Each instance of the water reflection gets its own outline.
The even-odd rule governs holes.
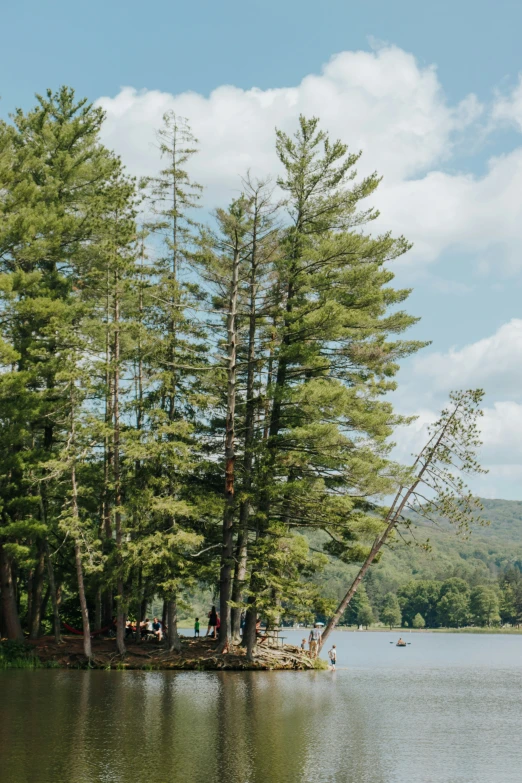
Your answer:
[[[522,758],[519,739],[522,728],[522,668],[478,668],[427,668],[298,673],[200,673],[19,671],[0,673],[0,780],[7,783],[140,783],[149,779],[163,783],[185,783],[192,781],[239,783],[391,783],[407,780],[417,783],[519,783]]]

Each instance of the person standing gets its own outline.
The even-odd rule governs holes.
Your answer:
[[[199,638],[200,634],[200,628],[199,617],[195,617],[194,630],[194,636],[195,638]]]
[[[208,615],[208,620],[207,637],[211,636],[215,639],[217,635],[216,630],[218,622],[216,607],[213,605]]]
[[[309,639],[309,650],[312,656],[316,657],[318,649],[319,642],[321,637],[321,631],[319,625],[316,623],[310,632]]]
[[[333,645],[331,649],[328,653],[328,654],[330,661],[331,669],[335,671],[336,669],[336,655],[337,657],[336,649],[336,645]]]
[[[155,617],[152,624],[152,630],[157,639],[161,642],[162,640],[162,625],[158,618],[156,617]]]

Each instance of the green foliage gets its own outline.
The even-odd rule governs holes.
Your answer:
[[[384,598],[380,612],[380,620],[391,628],[395,626],[400,626],[402,621],[402,615],[398,599],[396,595],[392,593],[388,593]]]
[[[500,580],[500,614],[503,621],[513,624],[518,624],[522,622],[522,570],[519,564],[518,568],[509,568],[502,576]]]
[[[474,588],[470,597],[470,611],[473,623],[479,626],[487,626],[496,625],[500,624],[499,599],[498,593],[493,587],[481,585]]]
[[[357,620],[358,624],[367,628],[374,622],[374,615],[373,610],[369,602],[364,602],[359,605],[357,616]]]
[[[412,625],[413,619],[417,614],[421,614],[425,620],[427,627],[436,627],[438,620],[438,603],[440,599],[441,584],[433,580],[419,580],[417,581],[411,581],[399,589],[398,594],[399,603],[402,611],[402,616],[403,620],[408,626]]]
[[[28,669],[41,668],[42,664],[36,655],[33,647],[22,641],[10,640],[4,640],[0,642],[0,670],[5,669]]]
[[[215,224],[202,227],[194,218],[201,188],[189,178],[190,162],[198,147],[187,121],[169,113],[157,135],[162,168],[139,188],[100,139],[104,113],[64,88],[37,98],[36,107],[0,125],[0,541],[20,595],[23,625],[34,637],[49,625],[56,584],[64,616],[77,626],[83,621],[76,602],[79,590],[91,624],[107,624],[114,612],[139,616],[153,600],[187,611],[184,598],[216,592],[220,564],[236,568],[234,608],[276,623],[331,614],[346,570],[365,559],[387,513],[379,504],[407,474],[390,460],[391,435],[405,419],[395,414],[389,400],[401,361],[423,346],[404,337],[416,320],[402,309],[410,291],[393,287],[392,263],[410,249],[406,239],[372,231],[376,211],[368,204],[380,182],[376,174],[358,179],[355,167],[360,156],[329,137],[316,120],[301,117],[294,137],[278,130],[275,147],[284,171],[278,183],[284,198],[277,204],[268,185],[247,179],[228,210],[216,210]],[[357,597],[345,620],[369,626],[378,614],[390,626],[422,614],[428,626],[463,619],[463,590],[444,589],[430,578],[402,586],[398,566],[411,556],[392,551]],[[223,439],[227,414],[235,435],[235,495],[231,505],[235,558],[222,553],[220,531],[225,501]],[[520,616],[519,587],[515,577],[505,578],[498,607],[486,612],[482,593],[474,594],[472,613],[488,618]],[[463,528],[468,524],[472,498],[460,505],[445,493],[437,510]],[[449,437],[457,436],[479,402],[463,395],[459,422],[446,414]],[[236,312],[227,312],[233,269],[239,270]],[[237,339],[237,365],[231,378],[223,353]],[[442,481],[449,467],[449,454],[443,443],[435,461]],[[473,429],[461,457],[464,470],[472,469]]]
[[[420,629],[424,628],[426,624],[424,619],[422,615],[418,612],[413,619],[412,623],[412,627],[416,629]]]
[[[451,578],[442,583],[441,590],[441,596],[437,605],[437,611],[438,623],[443,626],[456,627],[467,625],[470,619],[470,598],[469,589],[466,583],[462,580],[458,578]]]

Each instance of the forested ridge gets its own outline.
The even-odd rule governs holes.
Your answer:
[[[385,622],[386,614],[382,618],[382,611],[392,596],[398,596],[402,608],[401,619],[411,623],[413,618],[406,598],[413,595],[427,585],[432,591],[432,610],[427,622],[433,626],[489,625],[495,617],[495,623],[519,624],[522,617],[522,502],[496,499],[482,499],[484,520],[489,524],[476,526],[466,536],[456,536],[451,526],[442,522],[435,525],[416,517],[414,536],[407,545],[392,545],[380,562],[374,565],[365,582],[367,601],[371,608],[362,612],[374,622]],[[454,578],[462,580],[467,587],[468,599],[478,587],[491,588],[494,594],[491,598],[491,615],[484,611],[474,618],[466,601],[463,611],[453,616],[436,611],[443,583]],[[319,578],[325,594],[338,600],[355,568],[331,561]],[[357,601],[343,621],[359,625]]]
[[[11,639],[36,638],[51,630],[58,641],[63,622],[82,624],[85,655],[91,657],[91,632],[115,626],[119,655],[125,655],[125,620],[142,620],[152,600],[160,601],[169,649],[180,650],[177,621],[194,591],[207,590],[217,597],[221,620],[218,653],[239,637],[240,615],[246,616],[243,640],[252,656],[259,616],[269,623],[309,620],[333,610],[336,597],[322,586],[333,559],[368,567],[390,534],[392,541],[398,519],[383,499],[408,487],[407,471],[390,457],[394,429],[407,421],[395,413],[389,399],[401,361],[424,346],[404,336],[417,319],[402,309],[410,291],[393,288],[393,261],[410,249],[406,238],[377,233],[371,226],[378,214],[370,204],[380,176],[359,177],[355,168],[361,154],[330,138],[318,119],[301,117],[293,134],[274,131],[280,176],[260,182],[246,172],[229,207],[218,206],[210,216],[200,209],[202,187],[190,177],[190,161],[199,150],[188,120],[167,113],[154,139],[159,157],[157,173],[139,182],[128,175],[121,160],[100,142],[104,113],[64,88],[38,97],[34,108],[0,124],[0,632]],[[439,483],[452,482],[441,503],[458,526],[466,526],[474,502],[447,470],[455,454],[465,470],[477,470],[474,454],[480,390],[455,397],[421,456],[411,487],[417,487],[428,466]]]

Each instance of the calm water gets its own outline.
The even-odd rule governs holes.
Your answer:
[[[518,783],[522,782],[522,637],[413,634],[404,637],[412,643],[405,649],[395,648],[396,633],[338,633],[333,640],[339,650],[338,672],[220,673],[90,672],[38,671],[0,672],[0,779],[2,783],[161,783],[334,783]]]

